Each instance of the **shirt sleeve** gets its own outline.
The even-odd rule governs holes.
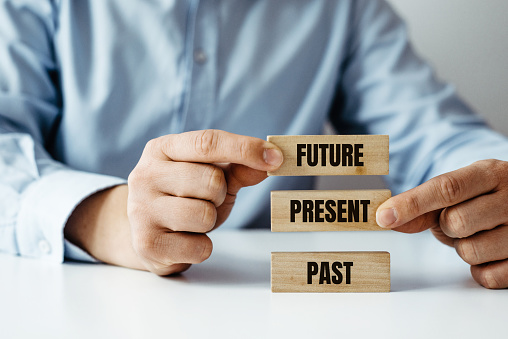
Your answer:
[[[55,262],[62,262],[65,256],[72,259],[95,261],[92,257],[69,243],[64,244],[63,229],[70,214],[83,199],[96,192],[126,182],[120,178],[77,171],[54,160],[45,147],[54,141],[54,132],[61,118],[62,101],[58,81],[58,69],[54,54],[52,42],[55,31],[53,2],[40,0],[1,1],[0,8],[0,251],[23,256],[39,258]]]
[[[402,21],[385,1],[355,1],[356,6],[350,28],[348,54],[341,67],[341,77],[330,119],[339,132],[355,134],[388,134],[390,138],[390,173],[385,179],[394,193],[399,193],[414,187],[435,176],[470,164],[478,160],[493,158],[508,161],[508,139],[494,131],[459,98],[453,86],[442,82],[437,79],[431,67],[417,56],[409,43],[407,29]]]

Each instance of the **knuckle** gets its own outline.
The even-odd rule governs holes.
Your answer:
[[[127,179],[127,183],[129,187],[131,187],[136,184],[139,179],[138,174],[136,169],[134,169],[134,170],[130,172]]]
[[[148,141],[145,145],[145,150],[151,150],[155,149],[158,142],[157,138],[153,139],[152,139]]]
[[[223,191],[224,187],[226,184],[224,173],[220,168],[214,166],[210,166],[209,168],[208,175],[208,182],[207,187],[209,191],[210,192],[214,195],[218,194],[219,192]]]
[[[202,218],[201,222],[202,222],[203,227],[204,231],[208,231],[212,230],[215,225],[216,220],[217,216],[217,211],[214,205],[208,202],[203,201]]]
[[[209,130],[198,131],[195,141],[195,149],[198,154],[202,156],[207,156],[215,150],[217,146],[219,137],[218,132],[215,130],[207,129]]]
[[[503,182],[507,178],[508,172],[508,162],[502,161],[495,159],[487,159],[485,160],[476,161],[473,165],[480,171],[482,176],[488,176],[489,182],[493,183],[493,186]]]
[[[464,238],[457,241],[456,250],[460,257],[466,262],[471,265],[476,265],[482,263],[477,246],[474,240],[468,238]]]
[[[134,186],[135,186],[139,179],[139,176],[135,167],[129,174],[129,175],[127,178],[127,186],[130,188]]]
[[[491,174],[497,185],[502,185],[506,186],[506,183],[505,183],[508,179],[508,162],[493,159],[489,159],[490,164],[488,168],[485,172],[486,173]]]
[[[245,141],[242,141],[237,144],[239,157],[242,159],[248,159],[249,155],[250,147]]]
[[[405,195],[404,201],[405,207],[407,211],[411,211],[415,213],[419,213],[421,210],[421,205],[419,200],[417,196],[412,194],[407,194],[409,195]]]
[[[206,238],[205,236],[204,241],[200,242],[201,248],[197,250],[200,254],[198,258],[199,262],[202,262],[206,260],[210,257],[211,254],[213,249],[213,245],[211,241],[207,236]]]
[[[154,238],[144,235],[138,237],[133,240],[133,247],[136,253],[142,258],[149,259],[153,257],[155,253],[157,247],[160,242],[160,238],[158,241],[159,236]]]
[[[438,183],[438,190],[437,194],[441,197],[442,201],[451,206],[460,196],[462,191],[462,184],[456,177],[446,174],[439,176]]]
[[[445,234],[451,237],[456,237],[460,238],[468,236],[467,230],[467,226],[466,222],[467,218],[462,214],[464,213],[455,208],[445,208],[442,212],[440,216],[440,224]]]
[[[505,179],[506,180],[508,176],[508,161],[494,160],[495,161],[495,165],[492,166],[497,170],[495,172],[500,174],[501,176],[500,180],[501,179]]]
[[[131,223],[131,225],[136,225],[135,220],[136,222],[139,217],[139,216],[143,214],[143,209],[141,205],[137,203],[134,203],[130,201],[133,198],[128,198],[127,210],[127,214],[128,218]]]
[[[137,201],[132,201],[132,196],[129,196],[127,204],[127,216],[132,228],[132,231],[137,233],[140,238],[144,236],[146,232],[145,227],[152,224],[152,220],[150,210],[150,205]]]
[[[497,277],[496,271],[489,265],[484,266],[479,272],[479,279],[481,284],[485,287],[490,289],[494,289],[503,288],[498,276]]]
[[[473,163],[473,165],[474,165],[482,169],[489,169],[496,168],[501,161],[494,159],[487,159],[483,160],[480,160]]]
[[[139,162],[135,167],[129,174],[127,180],[128,185],[135,187],[141,186],[145,187],[150,185],[154,180],[154,176],[157,176],[157,171],[154,170],[155,166],[154,162],[150,160],[145,160]]]
[[[143,194],[154,189],[154,174],[149,170],[142,167],[137,167],[129,174],[127,180],[127,184],[129,189],[129,193],[134,195]]]
[[[153,154],[161,149],[161,141],[160,143],[161,138],[156,138],[149,140],[145,145],[143,153],[149,154]]]
[[[141,170],[138,165],[129,173],[127,181],[129,186],[136,186],[138,183],[143,182],[146,180],[146,171]]]
[[[437,226],[437,222],[435,217],[430,214],[427,214],[426,217],[424,217],[419,226],[416,230],[417,233],[424,231],[428,229],[432,229],[436,227]]]

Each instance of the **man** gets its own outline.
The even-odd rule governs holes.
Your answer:
[[[283,161],[281,151],[262,139],[271,134],[319,134],[326,118],[331,120],[340,133],[390,134],[391,146],[389,185],[396,195],[380,207],[376,217],[380,226],[413,233],[430,228],[440,241],[455,247],[459,255],[470,264],[473,278],[487,288],[508,288],[508,208],[508,148],[508,140],[489,129],[456,95],[451,87],[436,81],[431,69],[412,52],[403,23],[383,1],[131,1],[3,0],[0,11],[0,145],[1,228],[0,247],[4,252],[61,261],[65,258],[99,261],[166,275],[182,271],[209,257],[213,246],[205,233],[217,227],[267,227],[269,190],[313,187],[311,178],[281,177],[266,179],[266,171],[276,169]]]

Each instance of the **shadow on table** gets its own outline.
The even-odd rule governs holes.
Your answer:
[[[392,275],[391,280],[391,292],[406,292],[420,290],[439,288],[457,287],[464,288],[477,288],[480,286],[470,277],[451,277],[441,276],[425,279],[418,277],[407,275]]]
[[[250,258],[242,258],[218,254],[213,256],[210,260],[200,264],[194,265],[187,271],[178,276],[167,278],[173,280],[180,281],[191,284],[212,285],[241,285],[245,284],[252,285],[266,285],[269,289],[270,283],[270,259],[268,256],[267,260],[254,260]]]

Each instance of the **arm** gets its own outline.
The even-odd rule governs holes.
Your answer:
[[[2,1],[0,8],[0,204],[0,251],[18,255],[42,258],[56,262],[63,261],[65,249],[67,255],[79,259],[91,259],[83,252],[78,250],[68,243],[64,248],[63,229],[68,217],[81,200],[95,192],[123,182],[121,179],[76,171],[54,160],[44,147],[51,145],[54,131],[59,122],[61,111],[61,97],[58,84],[58,67],[55,60],[52,42],[54,32],[54,9],[50,1],[34,0],[26,1]]]
[[[330,118],[340,132],[355,134],[390,134],[390,173],[385,179],[395,194],[406,191],[438,175],[469,165],[475,161],[492,158],[508,160],[508,141],[505,137],[495,132],[459,98],[451,85],[439,81],[433,72],[432,68],[417,56],[409,42],[406,26],[384,1],[357,1],[350,29],[349,54],[342,66],[341,81],[338,87],[337,98]]]
[[[508,215],[506,211],[508,171],[508,159],[508,140],[490,128],[460,100],[451,86],[438,81],[429,66],[417,57],[408,42],[407,32],[404,25],[387,4],[381,1],[358,1],[350,42],[350,55],[343,67],[343,75],[336,106],[344,111],[343,115],[331,116],[336,126],[341,131],[390,135],[390,174],[386,180],[395,193],[408,191],[390,199],[378,209],[377,220],[380,225],[404,232],[418,232],[430,228],[439,240],[456,248],[459,255],[470,265],[473,278],[483,286],[491,288],[508,288],[508,233],[505,226],[508,222]]]
[[[138,269],[148,270],[163,275],[184,271],[192,264],[205,260],[211,253],[212,243],[205,233],[218,226],[227,218],[234,204],[236,194],[241,187],[255,184],[266,178],[266,171],[275,169],[282,161],[281,154],[275,146],[260,139],[245,137],[219,131],[192,132],[158,138],[148,143],[138,164],[130,176],[128,188],[122,179],[73,170],[54,160],[44,146],[50,148],[62,113],[57,64],[52,44],[55,27],[53,2],[38,0],[2,1],[0,9],[0,159],[0,250],[14,254],[45,258],[58,262],[64,259],[64,235],[71,242],[65,242],[66,255],[74,258],[91,260],[95,258],[108,263]]]
[[[0,10],[0,201],[2,208],[0,218],[0,250],[20,255],[47,258],[60,263],[64,256],[63,232],[70,242],[66,242],[66,255],[74,258],[91,260],[95,258],[111,264],[147,270],[163,275],[184,271],[193,263],[201,262],[211,254],[212,243],[205,233],[218,226],[228,217],[235,200],[236,194],[241,187],[255,184],[266,178],[266,171],[275,169],[282,161],[281,154],[274,145],[262,140],[218,131],[193,132],[163,137],[149,142],[137,166],[130,176],[128,188],[122,179],[73,170],[54,160],[46,149],[50,149],[62,114],[57,65],[52,44],[55,29],[52,2],[39,0],[3,1]]]

